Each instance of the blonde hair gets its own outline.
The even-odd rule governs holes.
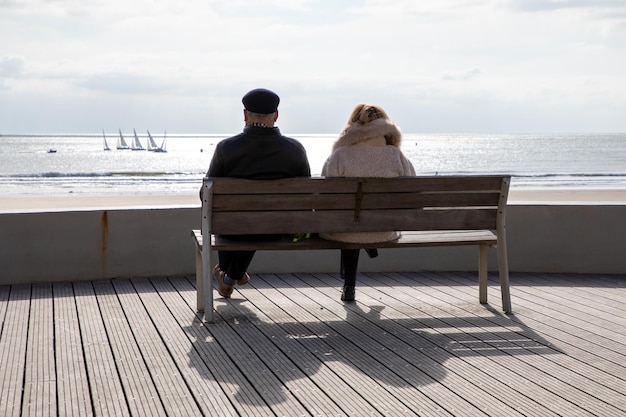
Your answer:
[[[370,122],[374,120],[382,118],[388,120],[389,118],[385,111],[379,106],[370,104],[364,104],[362,103],[355,106],[348,120],[348,122],[343,131],[345,133],[352,124],[357,123],[362,125]]]

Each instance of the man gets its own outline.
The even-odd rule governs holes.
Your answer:
[[[211,177],[232,177],[252,179],[275,179],[293,177],[310,177],[310,167],[304,147],[296,140],[282,135],[279,129],[274,125],[278,117],[279,96],[270,90],[260,88],[249,91],[242,99],[245,125],[243,132],[220,142],[216,147],[207,175]],[[214,267],[214,274],[220,295],[227,298],[231,296],[235,284],[244,285],[248,283],[249,277],[246,271],[254,255],[255,251],[218,251],[219,264]],[[277,238],[274,236],[248,235],[228,238],[243,239],[259,239],[264,240]]]

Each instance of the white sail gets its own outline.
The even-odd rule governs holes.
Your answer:
[[[145,149],[142,145],[136,133],[135,129],[133,129],[134,135],[134,139],[132,143],[132,150],[145,150]]]
[[[167,152],[166,147],[166,131],[165,131],[163,139],[161,146],[156,149],[155,151],[158,152]]]
[[[103,128],[103,148],[106,152],[107,151],[111,150],[107,142],[106,136]]]
[[[156,143],[150,133],[148,129],[147,132],[148,136],[147,149],[149,151],[155,151],[155,153],[158,149],[158,147]]]
[[[148,150],[152,150],[151,151],[163,153],[167,152],[166,147],[166,131],[161,145],[160,148],[153,139],[149,131],[148,132],[149,139],[148,144]]]
[[[126,142],[122,134],[121,129],[119,129],[119,138],[117,144],[117,149],[120,150],[130,149],[130,148]]]

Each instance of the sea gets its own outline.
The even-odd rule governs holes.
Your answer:
[[[159,147],[163,146],[166,152],[154,152],[145,150],[117,149],[119,132],[101,133],[32,135],[0,135],[0,196],[132,195],[197,193],[210,162],[216,144],[231,134],[173,134],[169,132],[152,136]],[[402,149],[420,175],[510,174],[512,178],[511,188],[626,189],[626,133],[471,134],[455,133],[404,133]],[[320,175],[323,164],[331,149],[337,134],[294,134],[282,132],[299,140],[306,148],[313,175]],[[143,147],[147,148],[148,134],[136,134]],[[134,136],[133,132],[121,132],[129,144]],[[105,143],[111,149],[105,151]]]

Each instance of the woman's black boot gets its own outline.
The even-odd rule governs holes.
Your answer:
[[[357,269],[360,249],[341,249],[341,259],[340,268],[341,276],[344,282],[341,298],[342,301],[355,301],[355,289]]]
[[[344,301],[355,301],[355,286],[345,285],[344,285],[341,296],[341,300]]]

